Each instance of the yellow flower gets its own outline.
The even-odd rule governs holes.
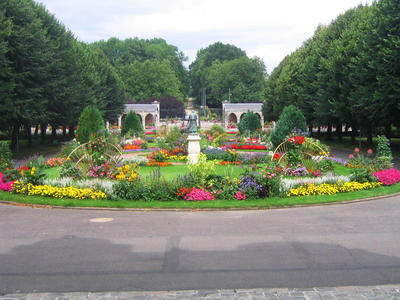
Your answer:
[[[32,167],[31,171],[31,175],[34,175],[35,173],[36,168],[34,167]]]

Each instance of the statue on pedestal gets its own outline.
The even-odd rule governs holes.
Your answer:
[[[197,118],[196,114],[194,110],[192,110],[191,114],[189,116],[189,124],[188,129],[189,135],[198,135]]]

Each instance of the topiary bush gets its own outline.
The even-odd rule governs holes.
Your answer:
[[[392,158],[392,153],[390,147],[390,143],[386,136],[382,136],[378,135],[377,138],[377,156],[380,157],[385,157]]]
[[[141,122],[138,115],[133,111],[130,111],[124,119],[122,123],[122,125],[121,134],[124,136],[128,133],[136,135],[142,133],[144,130]]]
[[[260,118],[254,112],[248,111],[243,117],[240,121],[238,125],[238,128],[241,134],[243,134],[249,131],[250,132],[254,132],[258,129],[259,130],[262,128]]]
[[[293,105],[288,105],[290,106],[285,107],[282,112],[276,124],[275,130],[273,132],[271,138],[272,143],[276,147],[285,140],[286,137],[295,129],[299,129],[306,132],[307,128],[306,120],[300,109]]]
[[[103,118],[100,112],[95,105],[89,105],[83,110],[80,116],[76,133],[76,138],[80,143],[84,143],[88,142],[90,138],[93,134],[104,135],[105,131],[105,126]]]

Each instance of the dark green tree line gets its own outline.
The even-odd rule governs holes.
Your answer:
[[[276,119],[284,107],[290,104],[294,104],[302,110],[306,117],[308,126],[328,126],[328,137],[335,126],[338,139],[343,135],[342,127],[351,128],[353,141],[358,130],[368,137],[369,142],[372,143],[373,130],[378,127],[386,128],[386,133],[389,137],[391,125],[400,125],[399,118],[400,54],[400,5],[398,1],[393,0],[382,0],[371,5],[362,5],[350,10],[339,16],[328,26],[319,26],[312,38],[308,40],[297,50],[286,57],[272,73],[267,82],[265,91],[266,95],[264,113],[266,119]]]

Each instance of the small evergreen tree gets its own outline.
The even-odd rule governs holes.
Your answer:
[[[378,135],[377,138],[378,142],[377,149],[377,156],[380,157],[387,157],[391,159],[392,157],[392,153],[390,147],[390,141],[385,137],[387,136],[382,136]]]
[[[293,105],[289,105],[284,108],[276,124],[275,130],[272,134],[271,140],[275,147],[282,143],[287,136],[295,129],[300,129],[306,132],[307,128],[306,120],[301,110],[297,108],[297,107]]]
[[[254,112],[248,111],[243,117],[240,121],[238,125],[238,128],[241,134],[243,134],[247,132],[247,131],[251,132],[255,132],[257,129],[261,129],[262,128],[260,119]]]
[[[100,112],[95,105],[89,105],[83,110],[80,116],[76,133],[77,140],[81,143],[85,143],[89,141],[90,137],[94,134],[98,134],[103,135],[105,132],[105,127],[103,118]]]
[[[130,111],[125,118],[122,123],[122,128],[121,133],[124,137],[128,132],[132,134],[138,134],[144,132],[143,127],[138,115],[133,111]]]

